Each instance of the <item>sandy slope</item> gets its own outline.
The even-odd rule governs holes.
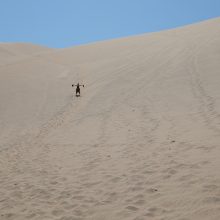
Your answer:
[[[39,220],[53,219],[58,220],[177,220],[220,220],[220,156],[220,74],[220,18],[179,29],[104,42],[60,50],[51,50],[31,45],[20,45],[19,49],[14,45],[0,45],[0,132],[0,220],[8,220]],[[82,97],[76,98],[70,84],[80,81],[87,85],[82,91]]]

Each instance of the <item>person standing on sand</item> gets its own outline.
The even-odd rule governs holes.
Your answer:
[[[80,96],[80,86],[83,86],[84,88],[84,85],[80,85],[78,82],[77,85],[72,84],[72,87],[76,86],[76,96]]]

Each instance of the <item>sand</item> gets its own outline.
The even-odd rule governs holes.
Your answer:
[[[220,146],[220,31],[220,18],[180,28],[156,33],[101,42],[65,49],[51,49],[29,44],[0,44],[0,220],[151,220],[220,220]],[[86,86],[81,91],[83,96],[76,98],[71,84],[79,82]]]

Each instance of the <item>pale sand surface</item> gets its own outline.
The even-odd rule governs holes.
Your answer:
[[[220,18],[205,22],[173,30],[92,44],[59,50],[55,50],[29,44],[0,44],[0,220],[149,220],[220,220],[220,214]],[[76,98],[71,84],[79,81],[85,84],[80,98]]]

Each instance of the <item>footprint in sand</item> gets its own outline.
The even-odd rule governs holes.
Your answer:
[[[82,195],[76,195],[72,197],[73,200],[80,201],[84,199],[86,197]]]
[[[137,211],[139,209],[137,207],[133,206],[128,206],[125,208],[131,211]]]
[[[150,217],[155,217],[156,213],[158,212],[158,208],[154,207],[150,208],[149,207],[147,214],[146,212],[145,216]]]
[[[143,205],[147,202],[146,201],[142,199],[138,200],[135,202],[135,205],[139,205],[137,206]]]
[[[57,185],[59,183],[56,181],[51,181],[50,184],[53,185]]]
[[[208,184],[210,185],[204,185],[203,187],[203,191],[206,192],[210,192],[218,190],[219,187],[217,185],[213,184]]]
[[[122,179],[119,177],[115,177],[110,180],[112,183],[116,183]]]
[[[57,217],[62,215],[64,212],[64,210],[60,209],[55,209],[51,212],[52,214],[52,215]]]
[[[70,216],[65,216],[63,217],[62,217],[58,220],[83,220],[83,218],[76,217]]]
[[[70,198],[71,197],[71,193],[68,191],[63,191],[60,193],[60,197],[58,198],[63,199]]]
[[[213,197],[208,197],[204,199],[205,204],[206,203],[215,204],[220,204],[220,195],[219,197],[217,196],[211,196]]]
[[[137,217],[133,220],[146,220],[146,217]]]
[[[101,181],[96,181],[98,182],[88,182],[83,184],[84,187],[89,188],[97,185],[101,183]]]
[[[74,210],[74,212],[75,216],[79,217],[83,217],[84,216],[83,212],[79,209],[78,209]]]
[[[8,219],[6,220],[15,219],[15,214],[13,213],[7,213],[5,214],[1,214],[1,218]]]

